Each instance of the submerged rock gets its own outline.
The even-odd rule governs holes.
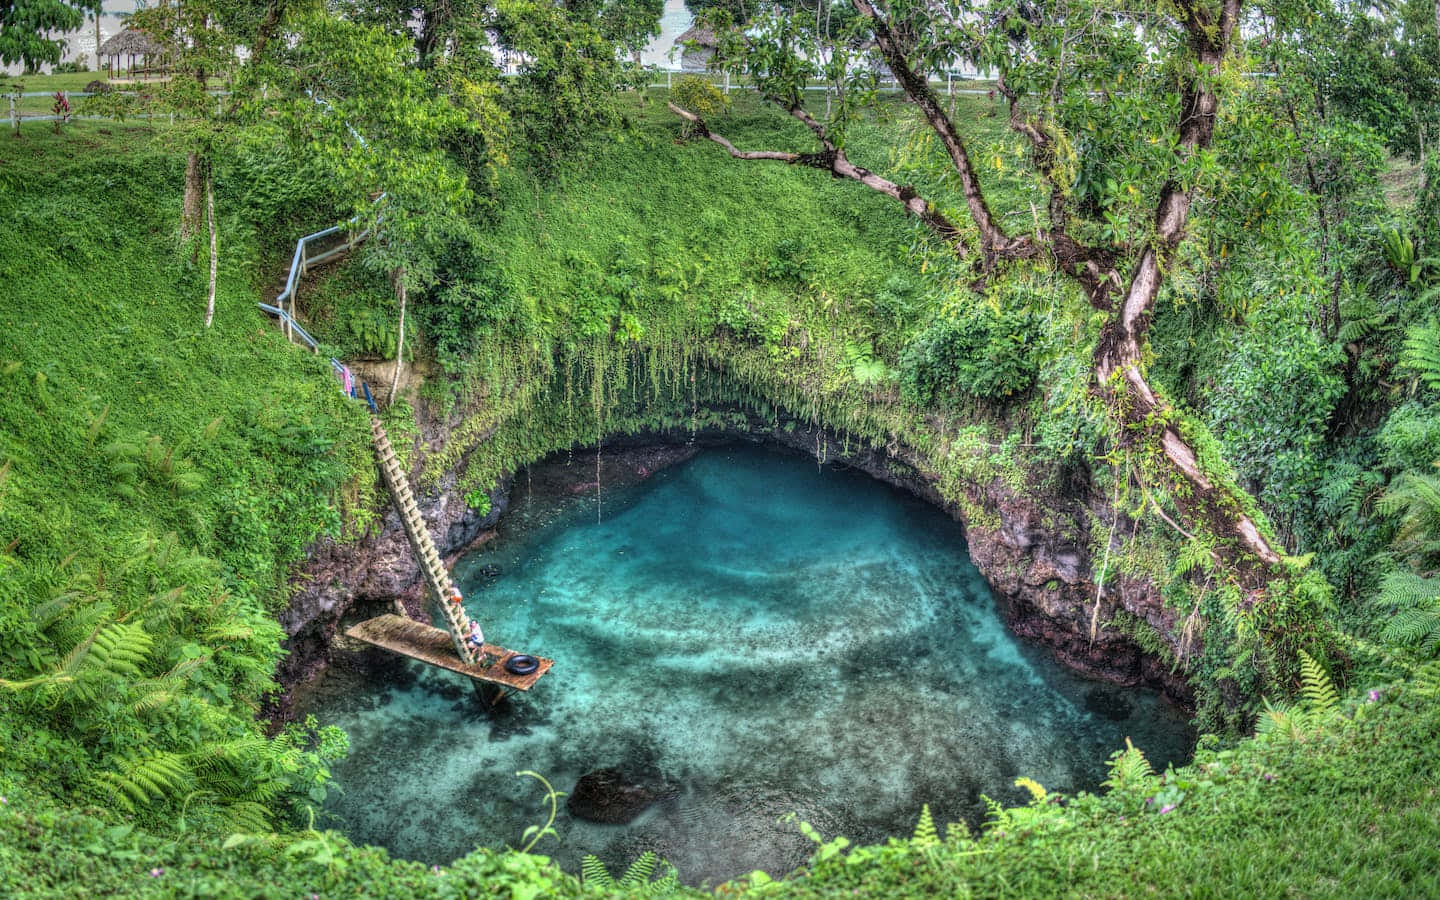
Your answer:
[[[673,790],[660,786],[652,786],[633,782],[617,769],[607,768],[582,775],[567,800],[567,808],[575,817],[603,824],[628,824],[654,803],[672,794]]]

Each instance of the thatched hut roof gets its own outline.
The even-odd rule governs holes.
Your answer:
[[[695,25],[678,36],[673,45],[681,47],[692,41],[700,47],[713,49],[718,47],[718,40],[714,30],[706,26]]]
[[[150,56],[161,55],[164,51],[163,47],[142,31],[127,28],[102,43],[98,50],[99,55],[108,57],[131,56]]]

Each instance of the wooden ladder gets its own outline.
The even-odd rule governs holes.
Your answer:
[[[380,419],[371,416],[371,427],[373,442],[383,480],[399,513],[412,550],[418,560],[431,600],[440,610],[458,657],[468,665],[476,663],[478,654],[468,640],[471,622],[463,606],[453,600],[460,595],[438,553],[416,503],[406,475],[399,463]]]

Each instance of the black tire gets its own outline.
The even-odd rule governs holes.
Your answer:
[[[523,676],[534,673],[540,666],[539,660],[533,656],[522,654],[510,656],[504,663],[505,670],[511,674]]]

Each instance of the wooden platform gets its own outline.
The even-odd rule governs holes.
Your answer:
[[[553,660],[537,657],[540,667],[528,675],[515,675],[504,669],[504,661],[519,653],[488,643],[484,644],[482,659],[494,660],[490,666],[468,665],[458,658],[448,631],[394,614],[387,614],[358,623],[345,631],[346,635],[377,647],[484,682],[515,690],[528,691],[553,665]]]

